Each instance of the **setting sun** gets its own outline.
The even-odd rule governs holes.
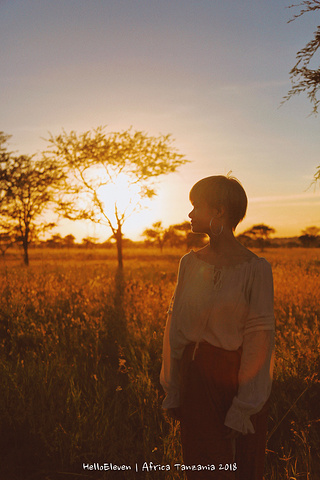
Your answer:
[[[124,232],[134,230],[135,236],[140,235],[147,226],[152,223],[152,214],[154,214],[154,208],[150,211],[150,207],[153,202],[148,198],[144,196],[140,184],[136,183],[126,174],[120,173],[107,183],[98,188],[97,193],[97,199],[101,204],[104,214],[100,213],[99,218],[101,226],[96,225],[95,231],[98,236],[103,238],[106,234],[105,225],[110,221],[112,225],[116,228],[118,219],[124,226]],[[158,203],[156,199],[155,204]]]
[[[116,214],[122,218],[123,214],[126,218],[143,205],[143,200],[141,196],[141,187],[137,184],[132,182],[132,181],[126,174],[120,173],[113,181],[100,187],[97,192],[98,198],[103,204],[106,215],[112,217],[111,221],[116,219]]]

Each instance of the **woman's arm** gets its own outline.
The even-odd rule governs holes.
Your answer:
[[[254,428],[251,421],[250,416],[260,411],[268,399],[271,391],[274,356],[274,323],[273,300],[273,281],[271,267],[266,260],[260,259],[252,275],[252,281],[249,296],[249,308],[244,331],[240,369],[238,377],[239,381],[238,392],[226,416],[225,425],[244,434],[249,433],[254,433]]]
[[[238,391],[226,416],[225,425],[244,434],[251,433],[255,433],[250,417],[252,415],[259,412],[267,401],[270,395],[272,382],[272,378],[274,355],[274,332],[271,330],[255,331],[247,334],[244,339],[243,346],[243,350],[239,374],[239,386]]]
[[[172,358],[169,337],[172,316],[172,312],[169,312],[168,315],[167,322],[164,335],[163,346],[163,355],[162,366],[160,376],[160,382],[163,388],[166,393],[166,396],[163,402],[162,407],[165,409],[177,408],[180,404],[179,392],[180,380],[180,369],[179,360],[175,358]]]
[[[163,409],[174,409],[180,406],[180,397],[179,393],[180,385],[180,359],[172,357],[172,354],[170,344],[170,332],[174,305],[179,296],[179,292],[182,286],[185,268],[185,257],[182,257],[179,266],[177,283],[173,297],[170,303],[164,335],[163,344],[163,355],[162,366],[160,376],[160,382],[166,394],[165,398],[162,405]]]

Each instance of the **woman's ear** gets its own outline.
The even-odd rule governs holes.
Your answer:
[[[214,210],[216,210],[215,214],[216,218],[220,218],[224,216],[226,211],[225,207],[221,205],[221,206],[218,207]]]

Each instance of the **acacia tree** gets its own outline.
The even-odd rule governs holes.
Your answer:
[[[82,239],[82,246],[84,246],[86,248],[92,248],[96,246],[97,244],[97,238],[90,236],[88,236]]]
[[[67,234],[63,239],[63,245],[67,247],[67,248],[74,247],[76,238],[75,237],[73,234]]]
[[[153,244],[157,244],[161,252],[162,252],[165,244],[169,242],[174,243],[174,238],[173,238],[175,234],[172,227],[166,228],[162,226],[162,221],[157,222],[153,223],[152,228],[146,229],[142,234],[147,240],[149,242]]]
[[[249,229],[245,231],[242,235],[244,235],[248,236],[254,240],[260,248],[262,252],[263,251],[267,241],[271,234],[275,233],[275,229],[266,225],[262,224],[258,224],[260,225],[255,225]]]
[[[184,223],[178,224],[173,225],[172,228],[176,234],[180,236],[180,242],[186,245],[187,250],[192,247],[203,247],[207,243],[208,239],[207,234],[201,233],[196,233],[192,232],[190,221],[185,221]]]
[[[0,175],[1,223],[6,230],[12,235],[22,244],[24,253],[24,261],[25,265],[29,265],[29,256],[28,251],[31,240],[37,237],[39,233],[53,227],[54,223],[46,221],[44,216],[50,206],[57,201],[57,198],[61,184],[64,179],[64,174],[55,162],[47,159],[36,160],[33,156],[22,155],[16,156],[8,152],[4,145],[10,136],[1,135],[2,141],[0,151]]]
[[[317,246],[319,242],[320,236],[320,228],[315,226],[310,226],[312,227],[308,227],[301,232],[301,236],[299,236],[299,240],[300,240],[303,246],[308,247]]]
[[[73,130],[69,134],[64,131],[60,135],[54,136],[50,134],[48,151],[43,154],[47,157],[53,158],[63,163],[68,172],[69,178],[69,185],[73,188],[72,199],[63,203],[63,215],[72,220],[87,219],[106,226],[110,228],[116,241],[119,267],[123,267],[122,243],[123,235],[122,228],[127,218],[141,208],[141,198],[152,198],[155,194],[154,183],[159,176],[174,172],[187,161],[172,145],[172,140],[170,135],[155,137],[149,136],[140,131],[128,130],[106,134],[103,127],[77,135]],[[111,185],[116,186],[112,198],[105,196],[104,189]],[[129,189],[132,189],[132,195],[128,196]],[[127,202],[121,201],[125,195]]]
[[[182,222],[184,223],[172,225],[167,228],[162,227],[162,222],[157,222],[153,224],[151,229],[146,229],[142,235],[151,243],[157,243],[161,251],[166,243],[172,246],[177,246],[186,245],[187,250],[192,247],[202,247],[208,242],[208,235],[201,233],[192,233],[190,221]]]

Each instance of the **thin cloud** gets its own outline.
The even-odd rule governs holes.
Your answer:
[[[247,90],[251,91],[254,89],[256,90],[270,88],[276,88],[285,86],[289,85],[289,81],[287,80],[272,80],[268,81],[260,81],[241,83],[227,85],[223,85],[220,90],[231,91],[242,91]]]
[[[297,199],[301,201],[299,203],[304,203],[304,201],[312,199],[316,201],[320,200],[320,193],[313,192],[315,193],[310,192],[310,193],[295,194],[289,195],[263,196],[265,197],[253,197],[249,199],[250,203],[283,203],[290,204],[294,203],[297,204]]]

